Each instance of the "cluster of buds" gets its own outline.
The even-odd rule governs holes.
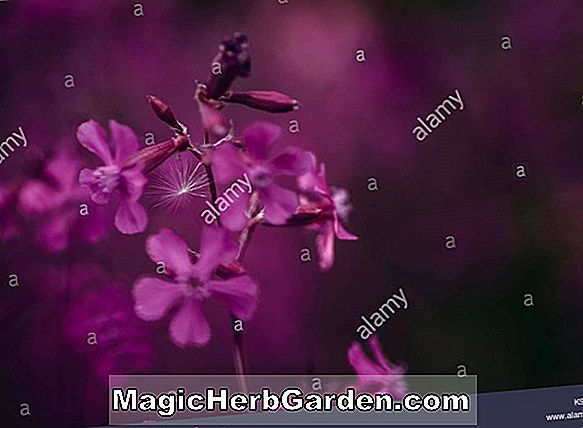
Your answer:
[[[299,102],[288,95],[275,91],[234,91],[230,89],[234,81],[240,77],[248,77],[251,72],[251,60],[248,51],[249,44],[246,36],[240,33],[236,33],[231,36],[225,38],[219,46],[219,49],[211,64],[211,75],[205,84],[197,82],[195,97],[198,104],[204,128],[209,134],[221,137],[225,136],[230,128],[220,111],[227,103],[244,105],[256,109],[272,113],[283,113],[299,109]]]
[[[206,94],[209,99],[217,99],[223,95],[231,86],[237,77],[248,77],[251,73],[251,59],[248,51],[249,45],[248,39],[246,35],[240,33],[236,33],[231,36],[227,37],[220,43],[218,52],[213,59],[211,65],[211,76],[208,80],[206,86]]]

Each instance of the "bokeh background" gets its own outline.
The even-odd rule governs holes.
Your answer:
[[[402,286],[411,304],[378,330],[390,361],[405,363],[412,374],[454,374],[462,364],[470,374],[478,374],[480,392],[582,383],[583,209],[583,5],[578,1],[389,1],[308,0],[198,1],[26,1],[12,0],[0,4],[0,140],[22,126],[30,143],[0,165],[0,380],[1,417],[13,426],[87,427],[107,423],[107,375],[111,373],[233,373],[231,325],[226,307],[215,303],[205,305],[214,334],[208,347],[182,350],[169,341],[166,322],[144,323],[133,315],[131,285],[140,276],[154,273],[155,266],[144,252],[144,238],[162,227],[173,227],[195,248],[200,234],[202,199],[178,211],[151,209],[147,233],[128,237],[110,229],[111,213],[89,203],[90,216],[78,216],[78,205],[88,199],[71,188],[77,170],[96,161],[81,150],[74,137],[77,125],[91,117],[104,124],[110,117],[130,126],[142,137],[151,131],[160,142],[170,134],[151,112],[144,96],[154,94],[166,101],[195,136],[202,131],[193,95],[195,80],[208,77],[210,61],[223,37],[237,30],[251,39],[252,76],[236,82],[237,90],[274,89],[293,95],[303,103],[299,111],[275,116],[231,105],[226,112],[240,131],[255,120],[268,120],[287,128],[290,120],[299,120],[300,133],[285,133],[284,142],[314,151],[327,166],[329,181],[350,191],[354,208],[347,228],[361,240],[337,243],[337,262],[331,272],[321,274],[315,261],[301,262],[301,248],[314,250],[313,236],[299,229],[258,229],[245,263],[261,288],[261,302],[254,319],[245,325],[245,342],[251,373],[351,373],[346,354],[362,315],[369,314]],[[457,88],[461,92],[466,108],[453,114],[421,144],[411,133],[418,115],[425,116]],[[28,204],[14,202],[14,190],[31,184]],[[516,178],[516,164],[526,165],[528,178]],[[455,236],[457,249],[445,249],[447,235]],[[369,177],[378,179],[379,191],[367,190]],[[501,49],[503,36],[511,36],[512,50]],[[367,52],[364,64],[354,60],[358,48]],[[8,277],[18,273],[19,287],[9,287]],[[135,3],[143,4],[144,17],[134,17]],[[534,307],[522,304],[526,293],[534,295]],[[30,405],[30,416],[20,416],[22,402]],[[65,87],[66,75],[74,76],[75,88]],[[88,344],[87,332],[96,332],[97,344]]]

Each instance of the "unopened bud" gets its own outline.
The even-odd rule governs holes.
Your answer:
[[[299,108],[299,102],[295,99],[285,94],[274,91],[252,91],[242,92],[228,91],[219,99],[222,101],[241,104],[257,109],[273,113],[281,113],[296,110]]]
[[[189,139],[184,136],[179,136],[142,149],[128,159],[124,167],[131,167],[138,163],[142,163],[144,172],[149,173],[171,156],[177,152],[186,150],[189,145]]]
[[[182,127],[175,117],[169,106],[156,97],[148,94],[147,98],[150,105],[156,116],[167,124],[174,129],[180,130]]]
[[[232,36],[226,37],[219,46],[219,51],[213,59],[211,67],[219,66],[220,73],[212,73],[207,83],[207,97],[213,99],[217,99],[226,92],[237,77],[249,77],[251,69],[251,60],[248,51],[249,42],[246,35],[239,33],[234,33]]]

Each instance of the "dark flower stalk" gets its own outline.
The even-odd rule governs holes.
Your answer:
[[[251,70],[251,60],[247,50],[248,46],[248,39],[244,34],[236,33],[229,37],[225,38],[219,47],[219,51],[213,60],[211,66],[212,74],[206,85],[198,85],[195,97],[198,104],[205,133],[204,146],[210,145],[210,134],[223,136],[229,131],[225,120],[218,110],[220,104],[213,102],[225,93],[237,77],[248,77]],[[234,331],[234,343],[235,347],[234,358],[235,370],[239,377],[240,388],[245,392],[247,389],[245,380],[246,366],[243,345],[243,333]],[[209,188],[212,198],[212,203],[216,204],[217,194],[216,184],[210,162],[207,157],[203,157],[203,163],[208,176]],[[236,319],[231,313],[231,320]],[[215,70],[218,65],[219,69]]]
[[[237,77],[249,77],[251,70],[251,60],[248,51],[249,44],[247,36],[241,33],[234,33],[233,35],[225,38],[219,46],[219,49],[211,64],[211,76],[207,82],[206,89],[207,96],[212,99],[217,99],[227,91]]]
[[[252,108],[272,113],[283,113],[299,109],[299,102],[288,95],[274,91],[250,91],[242,92],[229,90],[234,82],[239,77],[248,77],[251,72],[251,59],[248,52],[249,44],[247,36],[240,33],[234,33],[233,35],[225,38],[219,46],[219,49],[211,64],[211,75],[205,84],[197,83],[195,98],[197,102],[205,131],[222,138],[228,131],[227,122],[219,111],[226,103],[242,104]]]
[[[247,366],[244,349],[243,336],[243,331],[234,331],[233,335],[235,348],[234,351],[234,360],[235,370],[238,376],[238,383],[242,393],[247,393],[248,391],[247,384],[245,378],[247,371]],[[235,314],[231,314],[231,320],[233,325],[236,318],[234,315]]]
[[[254,193],[251,198],[249,211],[249,215],[250,219],[249,223],[246,227],[241,233],[239,239],[239,252],[237,257],[237,261],[242,262],[251,239],[257,226],[263,221],[264,216],[261,211],[261,207],[259,198],[257,193]]]

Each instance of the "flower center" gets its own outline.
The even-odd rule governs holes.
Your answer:
[[[206,286],[206,284],[197,280],[193,278],[190,282],[186,284],[185,297],[194,297],[198,300],[203,300],[210,297],[210,293]]]
[[[249,172],[249,175],[254,184],[258,187],[262,187],[264,188],[272,184],[273,180],[270,171],[266,168],[262,166],[253,166]]]
[[[121,168],[115,165],[106,165],[108,166],[103,166],[96,169],[93,174],[98,181],[98,185],[101,191],[105,193],[110,193],[119,185],[120,179],[120,174]]]

